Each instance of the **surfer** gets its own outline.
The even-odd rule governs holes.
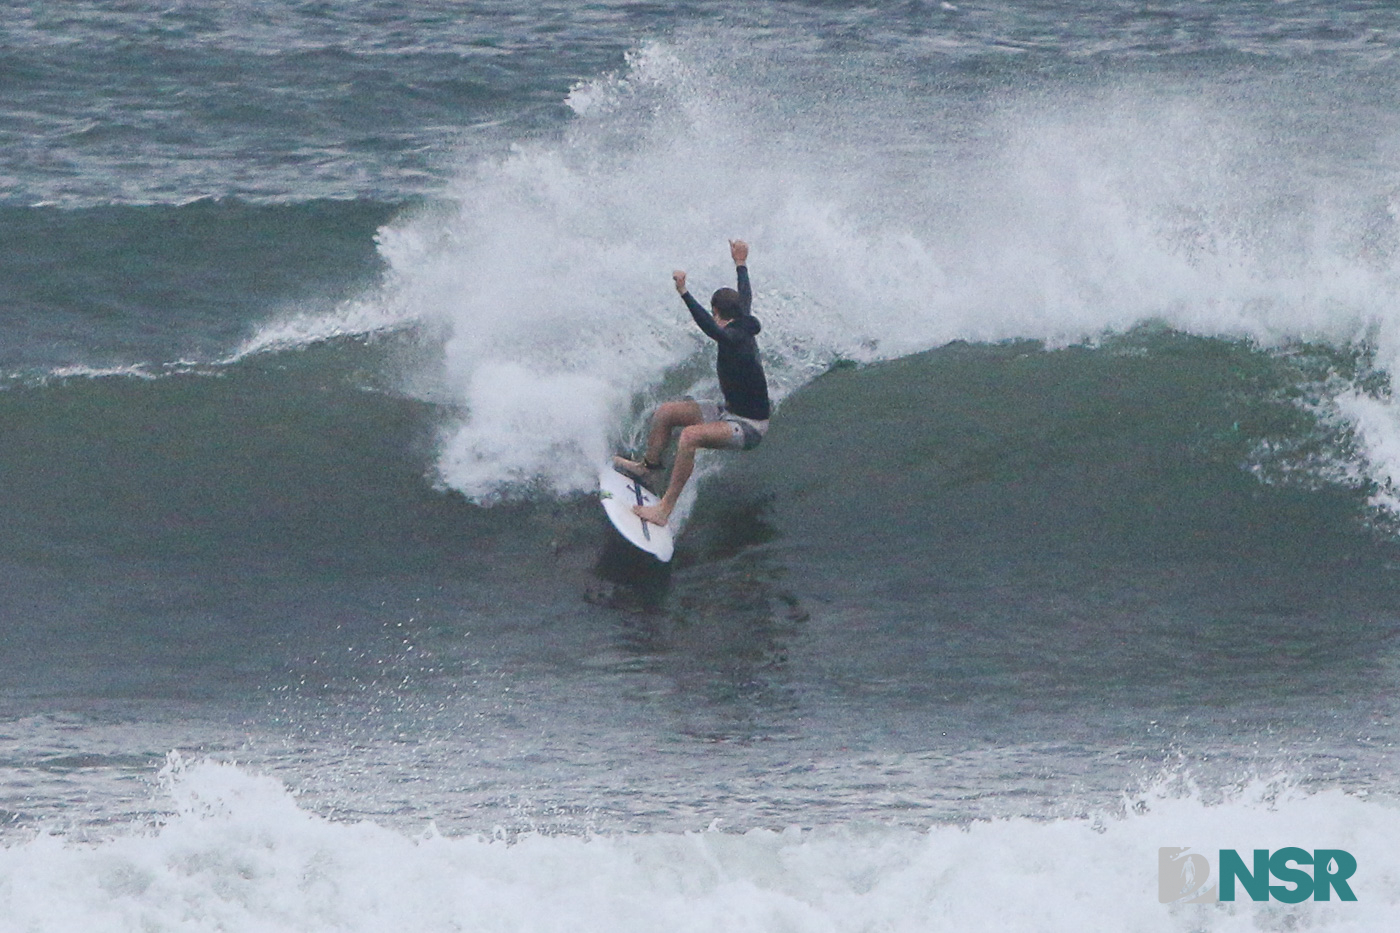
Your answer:
[[[662,455],[675,428],[681,428],[677,451],[668,486],[661,500],[655,506],[634,506],[633,511],[645,521],[664,527],[692,473],[697,448],[747,450],[757,447],[767,432],[770,414],[768,390],[756,340],[762,326],[751,314],[751,292],[746,263],[749,246],[742,240],[731,240],[729,246],[736,268],[737,288],[722,288],[713,293],[709,312],[687,291],[685,271],[673,272],[674,285],[699,328],[718,344],[717,373],[723,401],[685,399],[662,404],[653,415],[643,460],[635,461],[618,456],[613,459],[616,469],[640,481],[662,469]]]

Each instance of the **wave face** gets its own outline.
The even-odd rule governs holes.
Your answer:
[[[257,205],[235,200],[201,200],[179,205],[113,205],[85,208],[0,206],[0,254],[5,257],[5,275],[0,281],[0,305],[8,313],[5,343],[0,349],[0,381],[34,381],[55,373],[114,371],[154,372],[171,363],[219,360],[252,335],[268,329],[268,318],[334,317],[337,304],[374,285],[382,269],[373,244],[374,231],[396,213],[400,204],[359,201],[321,201]]]
[[[1253,346],[1148,327],[1089,345],[1050,349],[1037,341],[950,345],[891,361],[835,367],[813,379],[787,403],[783,423],[758,451],[740,459],[707,454],[717,501],[701,506],[692,535],[695,556],[778,540],[804,562],[846,559],[825,544],[854,534],[882,551],[926,555],[892,562],[886,573],[922,566],[928,550],[962,538],[961,560],[1054,548],[1083,553],[1216,556],[1265,549],[1284,563],[1305,563],[1311,534],[1331,535],[1328,553],[1384,554],[1388,546],[1365,531],[1366,503],[1375,486],[1347,457],[1363,443],[1358,431],[1328,414],[1332,383],[1375,384],[1369,359],[1320,347],[1283,356]],[[420,560],[441,568],[453,565],[451,540],[519,533],[522,514],[551,515],[561,541],[587,534],[598,517],[588,498],[553,498],[521,484],[522,499],[498,512],[432,483],[442,467],[443,425],[462,417],[454,403],[405,390],[405,373],[440,365],[441,345],[414,328],[334,334],[333,321],[351,330],[367,322],[351,314],[308,319],[321,332],[281,325],[264,329],[229,359],[110,370],[52,370],[41,378],[13,378],[0,398],[10,519],[0,534],[19,553],[35,542],[74,542],[115,555],[165,557],[319,560],[393,573]],[[730,498],[747,505],[728,545],[710,539],[735,520]],[[485,487],[497,504],[503,487],[496,476]],[[530,561],[542,573],[548,557]],[[473,409],[464,418],[480,431]],[[513,450],[532,450],[526,437]]]

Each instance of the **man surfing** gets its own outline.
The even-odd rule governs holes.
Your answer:
[[[751,314],[751,291],[746,264],[749,246],[740,239],[728,243],[736,267],[737,289],[722,288],[713,293],[709,312],[687,291],[685,271],[673,272],[674,285],[699,328],[718,344],[717,373],[723,401],[683,399],[662,404],[652,416],[646,449],[640,462],[614,456],[615,469],[641,482],[662,468],[661,458],[674,429],[681,428],[677,451],[667,490],[655,506],[635,506],[632,511],[645,521],[664,527],[693,471],[695,455],[698,448],[748,450],[757,446],[766,434],[771,410],[766,379],[755,339],[762,326]]]

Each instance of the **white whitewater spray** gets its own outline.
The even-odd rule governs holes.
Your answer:
[[[779,398],[838,356],[860,353],[864,334],[841,321],[837,301],[814,301],[819,284],[792,273],[809,266],[830,267],[832,256],[811,253],[811,236],[848,238],[833,247],[853,269],[891,252],[845,232],[822,197],[820,170],[764,132],[664,46],[654,46],[632,57],[628,72],[576,88],[568,101],[577,115],[560,140],[517,146],[506,158],[470,165],[452,187],[458,210],[412,218],[384,235],[384,251],[395,271],[392,299],[444,333],[439,387],[462,411],[461,421],[444,434],[439,469],[444,483],[484,502],[512,488],[541,486],[558,493],[592,487],[594,469],[624,434],[638,435],[642,425],[628,416],[635,396],[653,394],[667,373],[708,348],[670,286],[670,271],[687,266],[697,295],[734,282],[725,239],[744,236],[754,242],[752,268],[773,389]],[[701,379],[690,391],[714,396],[713,379]]]
[[[443,483],[483,502],[526,488],[563,493],[591,487],[594,468],[618,442],[639,437],[644,419],[633,409],[710,350],[669,287],[672,268],[687,268],[697,295],[733,282],[724,240],[748,239],[765,359],[779,399],[842,358],[869,360],[906,355],[956,339],[1038,338],[1059,346],[1155,319],[1189,332],[1282,346],[1301,341],[1374,344],[1381,366],[1400,364],[1400,245],[1394,160],[1371,144],[1388,132],[1375,113],[1358,107],[1351,122],[1339,127],[1331,104],[1285,88],[1212,85],[1206,76],[1179,87],[1073,85],[1046,90],[999,90],[976,102],[911,87],[854,57],[837,70],[796,50],[750,49],[711,34],[646,45],[620,73],[582,84],[568,97],[574,116],[557,138],[518,144],[508,154],[462,166],[450,188],[449,207],[404,217],[380,235],[392,276],[368,320],[412,320],[442,336],[434,371],[411,380],[460,413],[442,436],[438,469]],[[1388,398],[1374,398],[1360,426],[1376,459],[1368,474],[1383,482],[1399,474],[1400,419]],[[713,394],[713,379],[702,379],[688,390]]]
[[[593,836],[445,837],[431,830],[415,837],[369,822],[346,825],[308,811],[279,783],[224,763],[186,763],[175,755],[166,771],[169,816],[156,828],[119,831],[105,842],[83,842],[47,834],[0,847],[0,930],[117,932],[161,930],[290,933],[321,931],[655,931],[789,930],[799,932],[970,930],[1361,931],[1388,929],[1400,905],[1400,860],[1391,841],[1400,830],[1400,810],[1334,790],[1307,795],[1259,781],[1212,803],[1167,784],[1125,800],[1122,813],[1051,820],[1016,818],[915,830],[874,826]],[[1189,847],[1198,852],[1287,847],[1343,849],[1356,859],[1352,902],[1259,903],[1163,904],[1158,891],[1159,847]]]

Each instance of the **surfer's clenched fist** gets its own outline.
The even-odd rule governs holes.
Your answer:
[[[730,240],[729,244],[731,251],[731,255],[736,266],[742,265],[746,265],[748,250],[748,246],[746,242],[742,240]]]
[[[675,270],[672,274],[674,284],[676,289],[679,294],[684,294],[686,291],[686,272],[681,270]]]

